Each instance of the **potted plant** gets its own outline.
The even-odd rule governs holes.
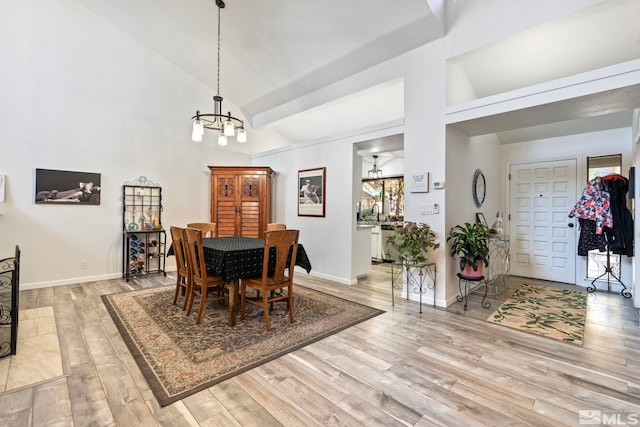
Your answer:
[[[455,225],[450,231],[447,241],[451,241],[451,255],[453,258],[458,257],[461,274],[473,277],[478,277],[483,275],[483,266],[489,264],[489,247],[490,233],[489,229],[486,225],[478,223],[471,224],[466,222],[464,225]]]
[[[386,244],[390,245],[398,251],[399,255],[399,261],[405,265],[407,270],[416,265],[427,261],[427,250],[431,248],[435,249],[439,247],[439,243],[435,238],[437,237],[428,224],[412,222],[399,222],[394,228],[394,232],[386,239]]]

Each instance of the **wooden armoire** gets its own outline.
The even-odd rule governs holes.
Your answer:
[[[271,222],[271,190],[273,171],[270,167],[244,166],[209,166],[211,173],[211,217],[210,221],[217,223],[218,236],[242,236],[263,238],[267,223]]]

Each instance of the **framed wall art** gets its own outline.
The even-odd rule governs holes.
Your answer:
[[[299,170],[298,175],[298,216],[302,216],[325,217],[325,208],[326,198],[325,189],[326,167],[322,168]]]
[[[425,193],[429,192],[429,172],[423,171],[416,171],[410,175],[410,191],[413,193]]]
[[[483,225],[486,227],[488,227],[486,220],[483,214],[478,212],[477,214],[476,212],[476,223],[482,224]]]
[[[101,175],[98,173],[76,172],[45,169],[36,169],[35,176],[35,204],[66,204],[89,205],[100,205],[101,179]]]

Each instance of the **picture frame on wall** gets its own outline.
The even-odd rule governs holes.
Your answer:
[[[485,227],[489,227],[488,226],[487,222],[483,213],[478,213],[480,212],[476,213],[476,223],[478,223],[484,225]]]
[[[298,170],[298,216],[325,217],[326,195],[325,191],[326,181],[326,167],[321,168]]]
[[[410,176],[411,181],[410,182],[410,191],[413,193],[429,193],[429,172],[425,171],[414,171]]]
[[[88,205],[100,205],[101,183],[101,175],[97,173],[66,171],[46,169],[35,169],[35,204],[65,204]]]

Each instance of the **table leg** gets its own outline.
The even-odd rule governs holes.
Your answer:
[[[239,285],[239,280],[233,280],[229,285],[229,298],[228,321],[228,326],[234,326],[236,321],[236,314],[238,307]]]

